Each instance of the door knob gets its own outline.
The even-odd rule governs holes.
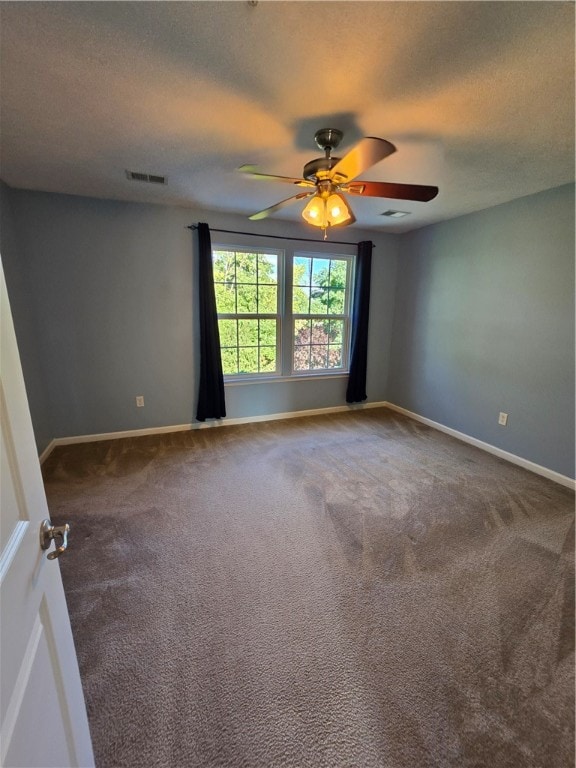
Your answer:
[[[40,545],[43,550],[48,549],[53,539],[61,539],[61,544],[53,551],[47,555],[48,559],[52,560],[57,558],[66,551],[68,542],[68,534],[71,526],[67,523],[61,526],[53,526],[48,518],[42,521],[40,529]]]

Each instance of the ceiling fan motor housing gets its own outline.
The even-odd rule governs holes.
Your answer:
[[[340,158],[334,157],[324,157],[320,158],[317,158],[309,162],[304,166],[303,173],[303,178],[311,180],[327,178],[329,172],[340,160]]]

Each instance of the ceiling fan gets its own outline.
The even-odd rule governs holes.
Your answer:
[[[238,170],[256,179],[283,182],[301,187],[305,190],[250,216],[250,220],[259,220],[267,217],[286,205],[298,200],[312,198],[301,212],[303,217],[309,224],[322,228],[325,240],[328,227],[349,225],[357,221],[343,193],[360,196],[390,198],[426,202],[438,195],[438,187],[372,181],[356,180],[359,175],[369,168],[396,151],[396,147],[384,139],[373,137],[364,137],[342,158],[332,157],[331,153],[341,142],[343,134],[339,129],[325,128],[315,132],[316,145],[325,152],[325,156],[310,161],[304,166],[302,179],[259,173],[253,165],[243,165]]]

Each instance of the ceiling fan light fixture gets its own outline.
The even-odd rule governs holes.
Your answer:
[[[258,220],[266,217],[294,201],[310,198],[301,215],[307,223],[323,230],[325,240],[328,227],[351,225],[357,220],[342,193],[353,194],[358,196],[426,202],[435,198],[439,191],[437,187],[411,184],[368,181],[357,179],[364,171],[395,152],[397,148],[388,141],[377,137],[365,137],[341,158],[332,157],[331,152],[340,142],[343,133],[336,129],[322,129],[314,135],[318,146],[325,151],[325,156],[311,161],[304,166],[302,179],[259,173],[253,166],[243,165],[239,170],[257,179],[280,181],[308,189],[250,216],[250,220]],[[398,218],[409,214],[409,212],[386,210],[383,215]]]
[[[326,197],[317,194],[311,199],[302,211],[302,216],[307,223],[325,230],[329,227],[338,226],[345,226],[351,224],[356,220],[353,213],[344,197],[340,194],[334,193]]]

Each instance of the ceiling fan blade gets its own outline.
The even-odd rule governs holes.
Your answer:
[[[366,181],[359,181],[348,184],[342,186],[342,190],[351,194],[374,197],[409,200],[425,202],[429,201],[436,197],[439,191],[437,187],[433,186]]]
[[[302,178],[294,178],[260,173],[256,170],[256,166],[250,165],[244,165],[238,168],[238,171],[248,175],[253,178],[261,180],[279,181],[305,187],[312,187],[316,185],[312,182]]]
[[[261,211],[249,216],[249,220],[260,220],[266,218],[273,213],[286,205],[298,200],[315,195],[316,190],[308,192],[303,192],[275,204]]]
[[[330,176],[337,184],[340,179],[343,182],[352,180],[369,168],[383,159],[396,151],[396,147],[386,140],[374,137],[365,137],[354,147],[331,169]]]

